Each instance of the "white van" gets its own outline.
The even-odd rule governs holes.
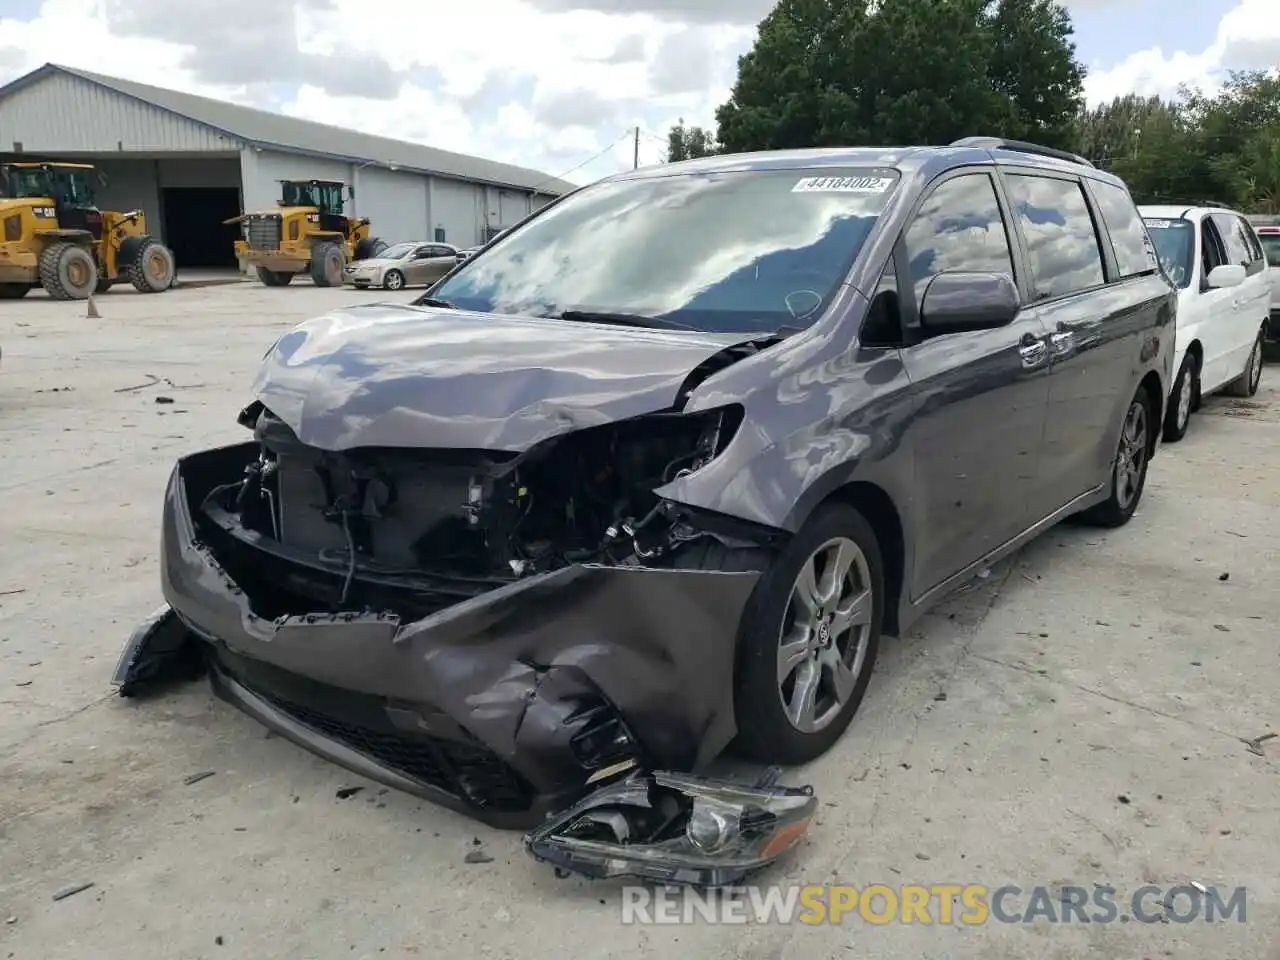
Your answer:
[[[1271,307],[1271,270],[1259,239],[1243,215],[1227,208],[1173,205],[1139,207],[1164,270],[1179,289],[1174,376],[1164,428],[1165,442],[1175,442],[1184,436],[1191,414],[1199,407],[1201,398],[1223,389],[1239,397],[1255,395],[1261,379],[1262,349]]]

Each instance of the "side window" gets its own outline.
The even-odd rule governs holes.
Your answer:
[[[942,183],[925,199],[914,221],[905,233],[904,239],[917,305],[930,280],[939,273],[960,271],[997,272],[1012,275],[1014,271],[1009,239],[994,186],[988,173],[961,175]]]
[[[1261,262],[1266,258],[1255,232],[1250,224],[1242,217],[1236,216],[1236,226],[1242,237],[1250,254],[1249,274],[1257,273],[1262,269]]]
[[[415,249],[413,256],[414,259],[424,259],[432,256],[432,247],[424,245]]]
[[[1215,268],[1227,262],[1223,245],[1218,232],[1210,218],[1206,217],[1201,222],[1201,253],[1203,278],[1207,278],[1209,273]]]
[[[1238,217],[1228,214],[1213,213],[1210,216],[1225,247],[1226,263],[1248,267],[1252,261],[1252,253],[1238,226],[1239,221]]]
[[[1097,232],[1080,184],[1076,181],[1016,173],[1005,175],[1015,220],[1026,242],[1031,271],[1031,279],[1036,300],[1058,297],[1101,285],[1105,280],[1103,262]]]
[[[427,251],[426,255],[433,258],[448,257],[453,255],[452,251],[447,247],[437,245],[429,248]]]
[[[1154,248],[1140,215],[1127,191],[1115,185],[1094,180],[1091,185],[1101,217],[1107,229],[1121,279],[1155,271],[1158,263]]]

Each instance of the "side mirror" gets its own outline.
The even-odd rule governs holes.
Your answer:
[[[1013,322],[1021,308],[1021,298],[1012,277],[1003,273],[953,272],[936,275],[926,288],[921,305],[921,322],[925,336],[999,328]]]
[[[1214,268],[1207,277],[1207,286],[1211,289],[1233,288],[1243,284],[1247,276],[1245,267],[1237,264],[1224,264]]]

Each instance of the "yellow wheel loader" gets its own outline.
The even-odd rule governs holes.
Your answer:
[[[223,222],[241,225],[243,238],[235,243],[236,256],[242,263],[254,266],[259,279],[268,286],[285,286],[298,274],[308,273],[316,286],[341,286],[347,263],[372,257],[387,246],[385,242],[370,236],[370,219],[349,217],[344,214],[344,184],[340,181],[309,180],[305,181],[282,181],[282,191],[277,210],[244,214]],[[354,190],[347,186],[345,199],[354,199]]]
[[[91,180],[96,168],[86,164],[47,162],[12,162],[0,164],[0,299],[18,299],[37,287],[43,287],[52,299],[85,300],[92,294],[105,292],[116,281],[127,280],[143,293],[164,291],[173,285],[176,269],[172,252],[147,233],[144,214],[138,209],[130,212],[102,211],[95,204]]]

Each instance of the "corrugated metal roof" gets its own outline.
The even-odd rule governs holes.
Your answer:
[[[535,170],[314,122],[60,65],[49,63],[0,88],[0,98],[58,71],[190,119],[250,145],[287,152],[309,154],[360,163],[365,162],[394,165],[402,169],[558,195],[576,189],[576,185],[546,175]]]

